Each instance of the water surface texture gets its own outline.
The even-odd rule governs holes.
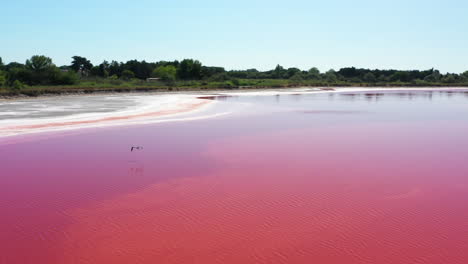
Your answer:
[[[234,113],[217,118],[182,122],[139,125],[115,128],[83,129],[78,132],[55,134],[0,144],[0,263],[44,264],[83,263],[204,263],[434,263],[468,264],[468,91],[403,91],[350,92],[267,96],[242,95],[204,98],[219,101],[213,111],[228,106]],[[143,146],[138,150],[130,151],[130,146]]]

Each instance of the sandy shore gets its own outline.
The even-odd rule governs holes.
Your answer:
[[[229,113],[208,110],[220,101],[209,100],[209,96],[263,96],[295,94],[356,92],[369,91],[381,91],[390,90],[394,91],[423,90],[468,90],[467,88],[370,88],[336,88],[332,89],[314,88],[270,89],[235,91],[217,91],[189,93],[185,92],[169,93],[148,93],[76,95],[53,97],[43,97],[0,101],[0,137],[8,137],[32,133],[58,131],[82,128],[110,126],[192,120],[215,117]]]
[[[6,137],[41,132],[59,131],[82,128],[136,124],[175,121],[207,118],[214,115],[207,115],[208,109],[217,102],[210,100],[198,99],[196,95],[182,94],[146,95],[123,94],[119,95],[100,95],[41,98],[0,102],[0,107],[8,110],[0,112],[0,137]]]

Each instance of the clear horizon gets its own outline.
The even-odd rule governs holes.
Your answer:
[[[45,1],[20,0],[3,3],[1,25],[4,30],[0,37],[0,55],[5,63],[16,61],[22,63],[33,55],[45,55],[51,57],[56,65],[69,65],[73,55],[83,56],[98,64],[105,60],[127,61],[133,59],[150,61],[196,59],[209,66],[222,66],[229,70],[255,68],[259,70],[269,70],[279,64],[285,67],[296,67],[305,70],[315,66],[322,71],[352,66],[360,68],[412,70],[439,69],[442,73],[449,72],[461,73],[468,70],[468,34],[464,34],[468,25],[468,2],[449,0],[444,2],[415,0],[410,3],[400,0],[384,3],[366,0],[352,1],[315,1],[293,0],[286,3],[277,1],[241,1],[222,3],[213,0],[169,2],[163,1],[101,1],[97,3],[87,0],[79,2],[49,0]]]

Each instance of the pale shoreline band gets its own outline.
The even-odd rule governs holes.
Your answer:
[[[374,91],[413,91],[417,89],[409,88],[340,88],[330,89],[297,88],[293,89],[269,90],[234,92],[192,93],[164,94],[130,95],[137,103],[136,107],[125,108],[121,110],[104,113],[94,112],[79,114],[72,114],[64,116],[49,118],[10,119],[0,120],[0,138],[42,132],[47,132],[96,127],[141,124],[178,121],[194,120],[217,117],[229,113],[207,113],[207,111],[212,106],[218,102],[214,100],[203,99],[199,97],[226,95],[227,96],[263,96],[297,94],[320,93],[359,92]],[[451,91],[464,90],[468,91],[466,88],[417,88],[418,91]],[[107,95],[95,95],[104,97]],[[127,96],[122,93],[122,97]]]

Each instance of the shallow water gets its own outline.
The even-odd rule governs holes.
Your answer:
[[[228,107],[236,110],[231,116],[196,121],[81,130],[77,133],[55,134],[0,145],[0,212],[0,263],[319,263],[468,263],[468,91],[387,91],[382,92],[346,92],[326,94],[213,97],[221,102],[212,112]],[[130,152],[130,146],[143,146],[141,150]]]

